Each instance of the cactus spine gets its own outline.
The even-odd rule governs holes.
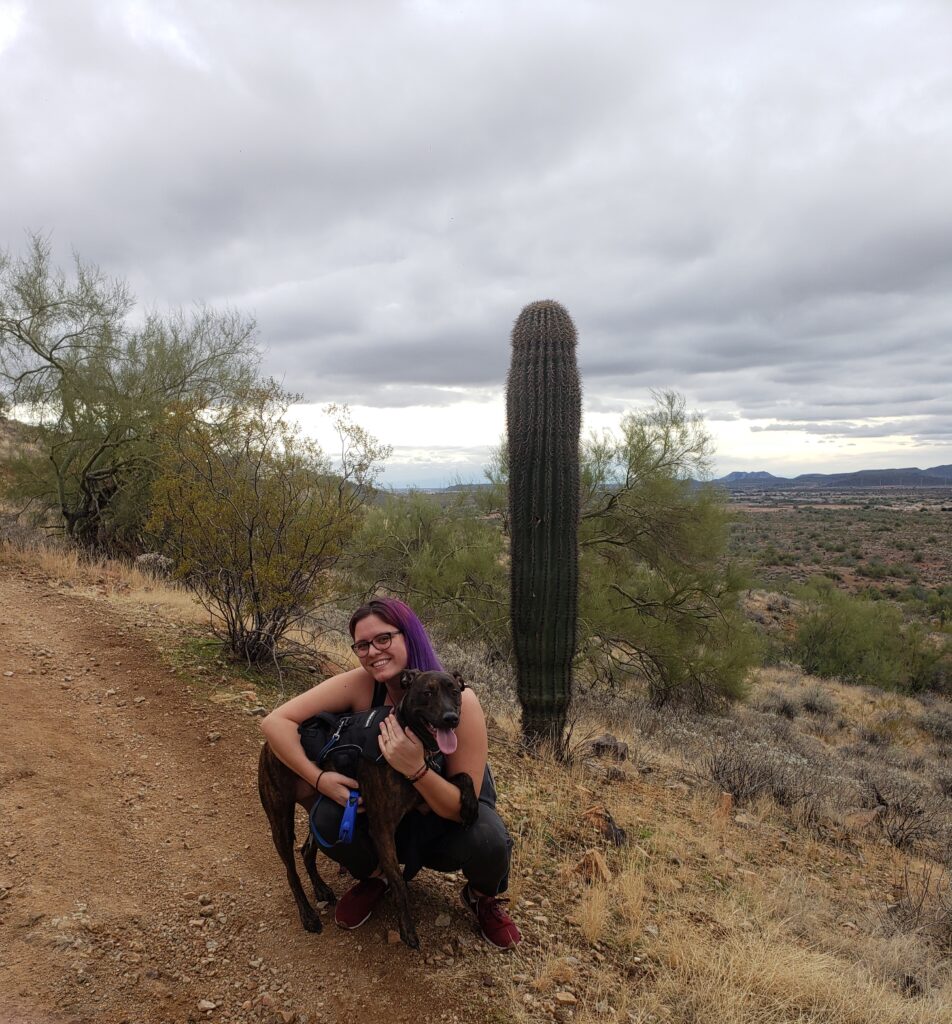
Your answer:
[[[572,664],[575,652],[578,590],[579,449],[581,392],[576,356],[576,329],[567,311],[558,303],[547,299],[527,305],[516,320],[512,333],[512,358],[507,383],[507,433],[511,551],[511,620],[524,739],[531,745],[548,738],[560,751],[572,689]]]

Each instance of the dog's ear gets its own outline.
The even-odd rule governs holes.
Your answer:
[[[420,673],[420,671],[416,669],[405,669],[400,676],[400,687],[405,690],[411,686],[414,680]]]
[[[465,689],[467,685],[462,675],[458,671],[454,671],[451,673],[453,677],[460,685],[461,690]]]

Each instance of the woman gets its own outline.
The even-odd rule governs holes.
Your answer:
[[[403,730],[392,713],[381,724],[380,751],[390,766],[411,781],[429,813],[409,812],[396,831],[397,850],[408,881],[423,866],[446,872],[461,870],[468,881],[461,894],[464,904],[474,912],[483,936],[500,949],[513,948],[522,938],[498,897],[507,887],[512,842],[495,809],[495,790],[487,762],[488,741],[484,715],[472,688],[463,690],[456,751],[444,756],[443,773],[448,777],[464,771],[471,776],[480,801],[478,821],[466,829],[460,823],[460,792],[437,771],[424,771],[424,747],[410,729]],[[351,617],[349,629],[360,666],[332,677],[275,709],[260,723],[273,753],[304,780],[299,796],[304,803],[313,802],[315,791],[324,797],[315,813],[315,823],[321,836],[336,836],[350,790],[357,788],[356,780],[333,771],[321,771],[304,753],[297,726],[319,712],[347,713],[400,703],[400,677],[404,669],[443,670],[424,628],[409,607],[396,599],[380,598],[360,607]],[[337,903],[334,920],[343,928],[356,928],[365,922],[390,887],[377,866],[377,855],[363,821],[350,844],[336,843],[323,851],[359,880]]]

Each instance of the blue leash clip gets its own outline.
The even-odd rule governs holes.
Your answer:
[[[339,831],[339,842],[347,844],[352,842],[356,823],[359,794],[357,790],[350,790],[347,804],[345,807]]]
[[[315,826],[314,817],[317,809],[324,797],[322,796],[316,801],[309,816],[310,830],[319,844],[325,848],[329,848],[337,842],[347,844],[352,842],[356,824],[359,794],[359,790],[349,790],[348,802],[345,806],[339,829],[338,838],[334,841],[327,841],[320,834]]]

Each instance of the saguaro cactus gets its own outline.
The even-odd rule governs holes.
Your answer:
[[[567,311],[558,303],[547,299],[526,305],[516,320],[512,333],[512,358],[507,383],[507,419],[511,548],[511,620],[524,739],[531,744],[549,738],[560,750],[572,688],[572,663],[575,652],[578,591],[579,449],[581,391],[576,358],[576,329]]]

